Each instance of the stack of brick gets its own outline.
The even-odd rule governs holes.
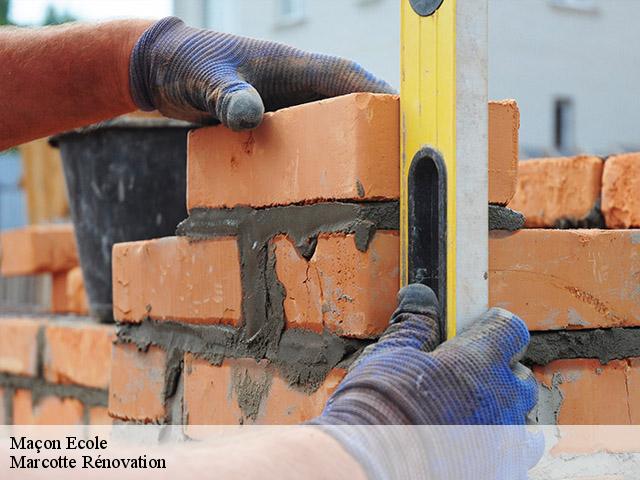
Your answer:
[[[178,227],[178,236],[116,245],[113,256],[114,316],[120,325],[113,356],[109,409],[112,416],[127,422],[166,422],[187,424],[298,423],[319,414],[356,352],[383,331],[393,310],[399,278],[398,200],[399,194],[399,117],[397,96],[355,94],[281,110],[266,116],[261,127],[251,132],[235,133],[218,126],[191,131],[188,143],[188,218]],[[517,162],[518,109],[513,101],[491,104],[490,197],[492,203],[505,205],[514,193]]]
[[[510,207],[523,212],[526,218],[525,228],[597,228],[620,229],[640,228],[640,152],[610,156],[605,159],[593,156],[581,155],[573,157],[547,158],[528,160],[520,163],[516,194],[510,203]]]
[[[528,160],[520,163],[517,192],[509,206],[525,213],[527,229],[512,235],[494,234],[490,260],[491,302],[512,310],[526,319],[534,335],[528,356],[542,385],[538,419],[544,423],[579,424],[640,424],[640,397],[637,386],[640,382],[640,241],[640,205],[640,154],[624,154],[603,159],[584,155],[574,157]]]
[[[111,346],[114,336],[114,326],[98,325],[85,316],[87,306],[75,245],[73,230],[70,225],[34,226],[2,233],[2,274],[6,276],[50,274],[52,278],[51,311],[32,314],[4,312],[0,319],[0,424],[110,424],[111,420],[107,413],[107,394],[110,374]]]

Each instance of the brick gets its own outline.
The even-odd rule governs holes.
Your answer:
[[[302,328],[322,333],[324,328],[339,335],[361,338],[373,337],[383,332],[395,307],[395,300],[399,279],[399,237],[396,231],[378,231],[372,239],[366,252],[361,252],[356,248],[354,235],[334,234],[324,234],[319,236],[314,255],[308,262],[300,256],[289,239],[283,236],[276,237],[273,242],[276,259],[276,273],[286,292],[284,306],[287,328]]]
[[[1,273],[5,276],[25,275],[66,271],[79,265],[73,228],[71,224],[57,224],[53,225],[37,225],[5,231],[0,236],[0,240],[2,248],[2,260]]]
[[[109,415],[107,407],[101,407],[91,407],[89,410],[89,425],[111,425],[113,422],[112,418]]]
[[[516,194],[509,204],[510,207],[523,213],[526,218],[525,227],[531,228],[540,227],[553,227],[560,219],[582,220],[589,214],[600,198],[603,164],[601,158],[586,156],[547,158],[522,161],[519,165]]]
[[[86,294],[81,267],[76,267],[68,271],[66,278],[66,292],[68,312],[80,315],[88,315],[88,300]]]
[[[44,375],[46,380],[53,383],[72,384],[104,389],[108,388],[111,368],[111,352],[112,342],[115,338],[114,327],[109,325],[101,325],[84,322],[55,322],[47,325],[45,333]]]
[[[637,232],[629,230],[541,230],[533,229],[514,232],[490,232],[489,255],[489,305],[502,307],[512,311],[524,319],[531,330],[548,330],[572,328],[604,328],[640,325],[640,290],[638,284],[640,277],[640,243]]]
[[[14,395],[13,402],[13,420],[15,425],[78,425],[83,423],[84,406],[79,400],[72,398],[61,398],[54,396],[47,396],[40,399],[38,403],[34,405],[32,399],[31,391],[27,390],[17,390]]]
[[[604,165],[604,171],[602,181],[602,209],[607,227],[612,228],[621,228],[640,227],[640,180],[640,153],[631,153],[608,158]]]
[[[37,375],[38,353],[38,332],[43,322],[34,319],[22,318],[2,318],[0,321],[0,372],[17,375],[33,377]]]
[[[109,390],[109,414],[114,417],[126,420],[134,420],[152,423],[163,420],[165,416],[164,393],[166,361],[166,353],[158,347],[150,346],[146,352],[139,351],[134,344],[114,344],[112,350],[111,384]]]
[[[635,392],[631,393],[630,382],[637,381],[640,375],[640,366],[638,359],[614,360],[605,365],[596,359],[572,359],[568,360],[556,360],[543,367],[538,366],[534,367],[535,376],[545,389],[558,389],[554,393],[561,401],[557,419],[559,424],[570,425],[574,424],[623,425],[640,423],[640,396]]]
[[[185,354],[185,389],[184,394],[185,422],[190,425],[254,424],[297,424],[313,418],[321,413],[326,402],[346,373],[343,369],[333,369],[319,388],[315,392],[308,394],[290,387],[287,383],[266,360],[258,362],[253,359],[225,359],[221,366],[213,366],[207,361],[195,358],[190,354]],[[251,392],[250,400],[257,403],[255,416],[248,417],[241,407],[242,402],[238,394],[244,390]]]
[[[239,326],[241,318],[241,299],[242,293],[238,247],[235,238],[223,237],[205,241],[191,242],[183,237],[168,237],[155,240],[116,244],[113,251],[113,263],[114,315],[117,320],[124,322],[138,322],[148,317],[157,320],[171,320],[192,323],[220,323]]]
[[[503,100],[489,103],[489,190],[490,202],[505,205],[513,198],[516,189],[518,170],[520,113],[517,104],[514,100]]]
[[[396,96],[359,93],[301,105],[266,114],[260,127],[250,132],[233,132],[227,129],[215,127],[196,130],[189,134],[188,147],[188,208],[205,207],[231,207],[237,205],[268,206],[336,199],[347,200],[370,200],[399,198],[399,104]]]
[[[81,268],[75,267],[67,271],[56,272],[52,276],[51,313],[60,314],[69,314],[88,315],[88,305]]]
[[[328,399],[335,390],[346,374],[346,370],[336,368],[330,372],[319,389],[310,395],[290,387],[286,381],[280,377],[275,376],[265,402],[263,415],[257,419],[257,423],[274,425],[297,424],[307,421],[321,414],[326,404]]]
[[[549,453],[554,457],[565,456],[569,455],[575,457],[576,454],[596,454],[601,452],[614,453],[637,453],[640,449],[640,438],[636,435],[637,430],[636,426],[622,425],[561,425],[554,428],[556,437],[559,441],[551,449]],[[577,480],[623,480],[623,476],[613,475],[615,476],[585,477],[573,478]]]
[[[68,302],[66,289],[67,289],[67,271],[54,273],[52,276],[51,297],[51,312],[57,314],[68,313]]]
[[[188,181],[187,204],[189,210],[199,207],[217,208],[244,205],[257,207],[334,200],[368,200],[397,199],[399,195],[399,101],[397,96],[358,93],[297,106],[266,114],[261,126],[250,132],[233,132],[220,126],[195,130],[190,133],[188,144]],[[493,102],[489,105],[489,170],[492,176],[489,183],[489,202],[504,204],[512,197],[517,167],[517,132],[519,125],[519,113],[515,101]]]

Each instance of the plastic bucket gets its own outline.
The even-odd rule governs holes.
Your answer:
[[[109,122],[63,134],[51,139],[51,143],[60,148],[70,207],[91,315],[103,322],[112,322],[112,248],[115,243],[142,240],[173,235],[177,224],[186,217],[186,156],[187,134],[191,126],[183,122],[161,119],[119,117]]]

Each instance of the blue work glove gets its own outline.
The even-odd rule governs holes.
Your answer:
[[[375,77],[354,62],[338,57],[310,53],[282,44],[190,27],[176,17],[168,17],[159,21],[143,33],[132,51],[130,63],[130,83],[132,98],[141,110],[158,110],[166,116],[198,123],[210,123],[216,120],[234,130],[250,129],[260,125],[264,112],[324,98],[356,92],[394,93],[393,87]]]
[[[529,333],[523,320],[502,309],[491,309],[469,328],[453,339],[440,344],[438,318],[439,307],[435,294],[426,286],[413,283],[398,293],[398,307],[392,316],[390,325],[378,342],[366,348],[329,400],[322,414],[308,423],[320,426],[340,442],[361,464],[370,478],[391,479],[524,479],[543,454],[544,436],[530,433],[525,427],[526,417],[537,401],[537,384],[531,371],[518,362],[529,343]]]
[[[368,425],[383,424],[422,425],[525,424],[527,413],[535,406],[537,399],[537,384],[530,370],[518,362],[528,346],[529,334],[526,326],[520,318],[503,309],[493,308],[469,328],[450,340],[439,345],[438,306],[435,294],[426,286],[415,284],[402,289],[398,294],[399,304],[391,319],[391,324],[378,342],[369,346],[352,366],[348,374],[331,397],[318,421],[327,424],[353,424]]]

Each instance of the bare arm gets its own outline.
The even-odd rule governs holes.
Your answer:
[[[72,24],[34,29],[9,27],[0,27],[0,58],[2,62],[0,73],[0,150],[43,136],[92,123],[136,110],[129,89],[129,58],[134,44],[143,32],[153,22],[144,20],[123,20],[94,24]]]
[[[242,435],[222,446],[212,449],[205,444],[201,446],[190,446],[190,453],[180,458],[179,463],[184,473],[191,472],[196,478],[198,473],[207,470],[216,473],[210,477],[205,478],[235,480],[248,480],[270,478],[276,478],[282,480],[295,480],[299,479],[366,480],[366,476],[362,467],[334,438],[312,427],[268,427],[267,432]],[[205,454],[202,450],[210,452]]]
[[[0,150],[39,137],[106,119],[138,109],[159,111],[166,116],[197,122],[218,121],[235,130],[254,128],[261,122],[263,112],[321,98],[363,91],[393,94],[394,89],[353,62],[342,58],[308,52],[273,42],[256,40],[218,32],[188,27],[178,18],[168,17],[155,23],[143,20],[112,21],[99,24],[73,24],[35,29],[0,27]]]

